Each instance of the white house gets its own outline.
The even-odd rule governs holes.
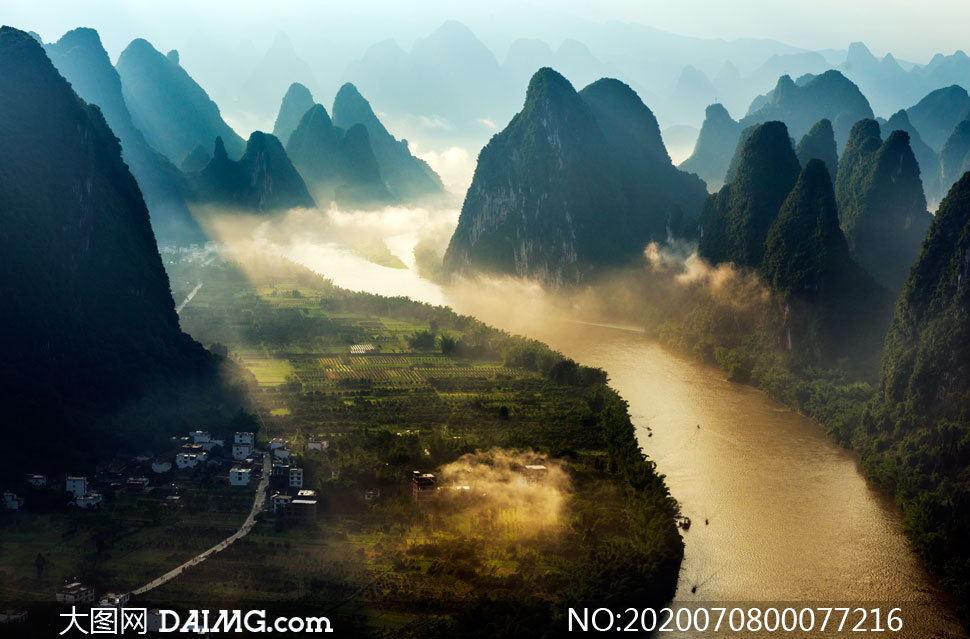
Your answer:
[[[284,448],[288,446],[288,442],[281,438],[275,438],[270,441],[269,446],[270,450],[275,450],[280,448]]]
[[[160,459],[153,460],[151,468],[154,473],[165,473],[171,471],[173,464],[171,461],[167,461]]]
[[[235,444],[246,444],[250,446],[250,447],[254,446],[254,437],[253,433],[249,432],[235,432],[233,442]]]
[[[231,486],[249,486],[251,471],[249,468],[233,467],[229,473],[229,482]]]
[[[74,582],[59,589],[56,594],[56,601],[60,603],[73,604],[94,603],[95,599],[95,591],[93,587],[84,585],[79,582]]]
[[[234,460],[239,461],[244,460],[252,454],[253,448],[251,444],[234,443],[232,450],[232,456]]]
[[[12,492],[8,491],[3,493],[2,498],[2,502],[5,509],[10,510],[18,510],[24,505],[24,499]]]
[[[182,470],[196,467],[207,460],[208,454],[203,451],[198,453],[179,453],[176,457],[176,465],[178,469]]]
[[[302,468],[291,467],[289,470],[289,487],[292,488],[302,489],[304,481],[304,473]]]
[[[273,450],[273,454],[275,458],[280,459],[286,460],[290,459],[290,449],[286,448],[277,448]]]
[[[47,482],[46,476],[41,474],[28,474],[26,477],[27,482],[32,485],[38,487],[42,487],[46,486]]]
[[[284,510],[292,500],[292,496],[276,493],[272,496],[273,512],[278,513]]]
[[[99,598],[99,606],[102,607],[123,608],[130,600],[130,593],[108,593]]]
[[[98,508],[103,504],[102,496],[98,493],[86,493],[75,498],[75,503],[79,508],[86,509],[93,509]]]
[[[88,479],[84,476],[68,476],[66,479],[66,491],[72,493],[76,498],[88,492]]]
[[[309,440],[307,444],[307,450],[322,451],[327,450],[329,442],[326,440]]]
[[[210,432],[198,430],[190,433],[190,438],[193,444],[201,445],[203,450],[208,452],[217,446],[224,446],[224,440],[212,438]]]

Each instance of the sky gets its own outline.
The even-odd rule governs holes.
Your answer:
[[[452,0],[359,0],[355,2],[323,0],[232,1],[222,0],[29,0],[1,0],[0,22],[37,31],[49,42],[75,26],[97,27],[113,59],[132,38],[139,36],[160,41],[159,48],[175,47],[201,27],[235,39],[251,39],[255,46],[262,46],[279,30],[293,31],[295,37],[312,34],[351,46],[356,42],[362,47],[391,36],[406,46],[450,17],[464,22],[495,50],[517,37],[540,37],[555,45],[582,21],[602,22],[609,20],[633,22],[683,35],[707,38],[771,38],[805,49],[845,49],[850,42],[861,40],[878,56],[890,51],[899,58],[925,64],[936,51],[947,54],[970,45],[965,25],[970,24],[970,3],[953,0],[780,0],[600,0],[533,0],[529,2]]]

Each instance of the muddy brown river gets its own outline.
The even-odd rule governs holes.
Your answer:
[[[906,543],[900,513],[891,498],[866,484],[856,455],[836,445],[818,424],[793,412],[751,387],[727,382],[721,371],[663,348],[634,327],[589,324],[549,318],[524,323],[511,298],[492,303],[453,294],[417,277],[413,269],[389,273],[341,251],[293,251],[290,256],[348,288],[388,294],[401,294],[432,303],[445,303],[495,326],[541,340],[581,363],[605,369],[614,388],[627,400],[642,448],[655,462],[692,526],[682,532],[686,549],[675,605],[711,605],[739,602],[792,602],[791,606],[863,605],[869,608],[902,606],[903,632],[882,632],[875,636],[965,637],[948,601]],[[776,636],[854,636],[795,632]],[[670,636],[717,636],[710,634],[676,633]],[[399,255],[407,263],[411,255],[402,248]]]

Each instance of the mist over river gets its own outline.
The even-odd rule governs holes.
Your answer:
[[[855,454],[837,446],[816,423],[795,413],[751,387],[727,382],[720,371],[665,349],[635,328],[603,322],[595,324],[525,311],[535,301],[526,289],[491,295],[486,292],[442,288],[417,276],[409,237],[395,236],[385,243],[410,269],[391,269],[377,266],[350,252],[331,246],[292,245],[283,253],[344,287],[384,294],[398,294],[437,304],[443,303],[498,327],[538,339],[581,363],[605,369],[612,385],[628,402],[641,445],[659,469],[692,525],[682,532],[686,547],[676,603],[739,602],[792,602],[802,606],[865,604],[866,608],[903,606],[904,631],[890,636],[923,637],[965,637],[945,598],[906,543],[899,511],[889,497],[867,486]]]

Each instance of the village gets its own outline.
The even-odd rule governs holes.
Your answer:
[[[269,487],[273,495],[267,503],[257,487],[255,499],[260,509],[286,521],[313,523],[317,517],[317,490],[304,488],[304,470],[294,464],[295,455],[288,441],[278,438],[271,439],[263,451],[257,450],[255,433],[251,432],[235,432],[231,441],[214,438],[208,431],[196,430],[182,437],[172,437],[170,450],[166,454],[154,456],[146,455],[118,456],[108,464],[96,467],[94,475],[49,476],[41,474],[27,474],[18,490],[5,490],[2,495],[3,508],[9,511],[27,510],[29,499],[35,499],[45,504],[85,511],[108,509],[117,498],[127,495],[148,494],[162,487],[168,494],[164,498],[166,506],[179,507],[181,498],[178,490],[207,480],[238,489],[252,489],[258,485]],[[72,606],[91,606],[121,608],[129,602],[132,593],[107,592],[98,597],[95,587],[75,580],[71,580],[53,594],[57,603]],[[27,619],[26,610],[0,610],[0,624],[21,622]],[[305,453],[327,451],[329,440],[312,439],[306,442]],[[260,484],[266,467],[271,468],[266,482]]]
[[[165,454],[120,456],[97,468],[92,475],[47,476],[40,474],[27,474],[18,489],[3,491],[3,506],[8,511],[29,510],[29,500],[34,499],[60,508],[81,511],[99,511],[112,508],[117,499],[134,495],[148,496],[157,491],[165,492],[164,505],[170,508],[180,508],[180,491],[209,482],[229,490],[254,491],[253,512],[233,535],[141,587],[126,591],[97,591],[96,587],[77,578],[69,579],[53,594],[56,602],[64,606],[110,608],[124,608],[135,598],[175,578],[247,534],[259,519],[267,518],[286,525],[315,524],[318,517],[318,493],[299,461],[326,457],[332,441],[324,436],[307,438],[298,452],[289,440],[276,436],[258,447],[254,432],[234,432],[231,440],[214,438],[209,431],[196,430],[184,436],[171,438],[171,447]],[[473,489],[468,483],[452,481],[445,488],[435,473],[412,470],[405,483],[392,487],[395,496],[408,496],[417,505],[432,503],[444,488],[451,494],[470,495]],[[545,465],[526,465],[520,469],[522,480],[534,483],[546,474]],[[0,610],[0,625],[27,621],[27,611],[18,609]],[[382,497],[382,487],[361,488],[358,499],[371,504]],[[158,630],[160,617],[157,608],[148,612],[148,631]],[[339,469],[330,470],[329,480],[339,479]],[[409,433],[401,432],[398,437],[407,437]]]

